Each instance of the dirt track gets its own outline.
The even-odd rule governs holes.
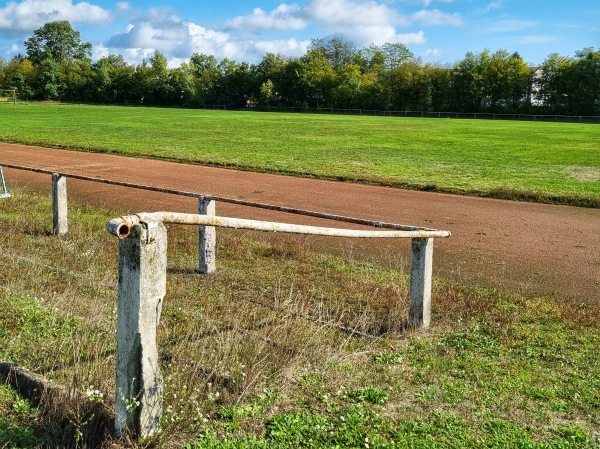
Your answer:
[[[0,144],[0,162],[168,188],[184,190],[370,219],[450,230],[454,235],[448,239],[435,239],[434,270],[436,274],[465,281],[481,282],[530,293],[598,301],[600,296],[600,210],[486,199],[290,177],[105,155],[5,144]],[[195,212],[197,207],[194,199],[79,181],[69,180],[69,196],[112,208],[122,209],[123,213],[165,210]],[[324,224],[314,219],[219,204],[217,213],[224,215],[314,224]],[[8,185],[14,182],[50,187],[50,178],[46,175],[4,168]],[[382,243],[377,243],[369,249],[380,251]],[[360,243],[360,250],[370,250]],[[402,250],[403,257],[408,257],[407,251]]]

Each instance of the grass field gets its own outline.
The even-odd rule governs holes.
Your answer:
[[[0,113],[0,140],[12,142],[114,153],[254,170],[439,191],[600,207],[600,126],[579,124],[474,120],[430,119],[294,114],[69,105],[30,104],[1,108]]]
[[[114,441],[91,414],[90,407],[101,403],[111,411],[114,402],[117,260],[115,239],[104,230],[105,222],[119,213],[97,210],[71,201],[69,234],[61,239],[51,236],[51,207],[49,195],[13,186],[13,197],[2,200],[0,219],[0,360],[11,360],[83,395],[84,404],[64,395],[35,405],[5,386],[0,386],[0,447],[213,448],[513,448],[597,448],[600,444],[600,310],[596,304],[568,303],[559,298],[526,297],[509,292],[474,286],[461,286],[439,279],[434,280],[432,329],[425,331],[401,331],[396,324],[407,314],[408,277],[392,260],[375,262],[356,259],[351,250],[340,257],[311,252],[304,239],[223,229],[218,238],[219,270],[212,276],[197,275],[197,229],[170,225],[168,283],[158,339],[165,383],[163,433],[147,441]],[[372,334],[374,338],[361,338],[342,331],[341,326]]]

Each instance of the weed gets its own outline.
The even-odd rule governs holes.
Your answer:
[[[383,405],[388,401],[388,397],[386,393],[382,391],[379,388],[371,387],[361,389],[357,390],[347,393],[348,398],[357,403],[366,402],[377,405]]]

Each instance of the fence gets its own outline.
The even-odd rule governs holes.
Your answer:
[[[410,111],[370,110],[366,109],[334,108],[312,108],[290,107],[267,106],[253,107],[252,110],[271,112],[298,112],[322,114],[356,115],[375,116],[431,118],[477,119],[500,120],[536,121],[551,122],[586,123],[600,123],[600,116],[578,116],[556,115],[532,114],[502,113],[472,113],[450,112]]]
[[[410,276],[408,326],[428,328],[430,324],[433,253],[433,237],[445,238],[451,236],[448,231],[381,222],[215,196],[198,193],[159,188],[9,164],[4,167],[52,175],[53,232],[57,235],[65,235],[68,231],[67,178],[198,198],[198,215],[167,212],[144,213],[113,219],[107,225],[107,230],[119,238],[119,272],[117,336],[117,375],[115,417],[115,431],[122,436],[129,428],[142,438],[158,431],[162,407],[162,378],[159,367],[156,331],[160,318],[162,303],[166,291],[167,255],[167,233],[165,222],[199,226],[199,239],[200,273],[208,273],[216,271],[215,245],[216,239],[216,227],[352,238],[412,238],[412,248]],[[216,216],[216,201],[218,201],[374,227],[388,230],[360,230],[309,226]]]

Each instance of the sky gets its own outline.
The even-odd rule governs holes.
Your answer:
[[[569,56],[586,47],[600,48],[600,0],[242,0],[192,1],[174,0],[126,1],[104,0],[14,0],[0,2],[0,57],[9,59],[19,53],[25,54],[24,41],[47,22],[66,20],[81,34],[81,39],[93,45],[92,61],[110,54],[121,54],[129,63],[138,64],[158,50],[166,56],[171,67],[176,67],[196,53],[203,53],[243,62],[258,63],[268,51],[290,57],[303,56],[313,39],[339,36],[361,48],[391,42],[405,44],[414,55],[426,62],[452,64],[462,59],[469,52],[505,50],[518,53],[531,65],[540,65],[551,52]]]

